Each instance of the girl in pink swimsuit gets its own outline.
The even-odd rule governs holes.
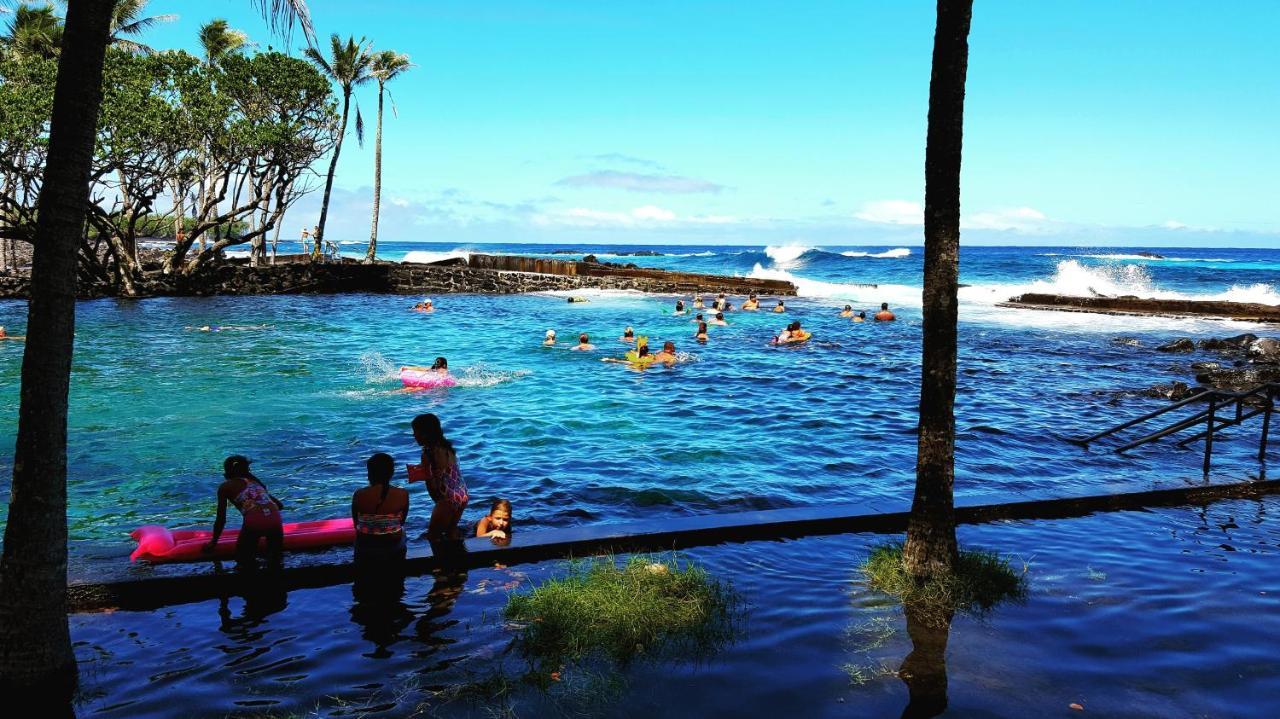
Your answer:
[[[242,514],[243,520],[236,544],[236,560],[238,568],[252,568],[254,561],[260,539],[265,539],[269,567],[280,567],[282,560],[283,531],[280,512],[284,505],[268,492],[264,484],[249,471],[250,460],[241,455],[232,455],[224,461],[224,482],[219,486],[217,514],[211,540],[205,547],[206,552],[213,552],[225,526],[227,503],[233,504]]]
[[[436,504],[432,512],[427,532],[427,539],[432,540],[456,538],[458,524],[469,500],[468,490],[459,469],[456,454],[450,441],[444,436],[439,418],[433,414],[423,414],[413,418],[412,427],[415,440],[422,448],[422,465],[410,466],[410,480],[420,479],[425,480],[429,494]]]

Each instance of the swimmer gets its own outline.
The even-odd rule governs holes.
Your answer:
[[[498,498],[492,501],[490,512],[479,520],[476,525],[475,537],[487,537],[497,540],[508,539],[512,530],[512,512],[511,503],[505,499]]]
[[[449,375],[447,360],[445,357],[441,356],[436,358],[432,366],[428,367],[422,366],[401,366],[401,372],[407,370],[425,372],[431,372],[442,375]]]
[[[571,351],[590,351],[596,349],[595,345],[589,343],[589,334],[584,332],[579,335],[579,343],[575,346],[570,348]]]
[[[727,302],[726,302],[723,308],[723,312],[729,312],[733,310],[734,309],[732,304]]]
[[[860,311],[852,318],[852,322],[857,323],[861,323],[866,321],[866,311]]]
[[[700,313],[695,316],[695,318],[690,322],[699,323],[704,322],[704,315]]]
[[[726,297],[724,293],[720,293],[716,299],[713,304],[713,309],[716,309],[718,311],[723,311],[725,306],[727,302]]]
[[[741,309],[744,311],[758,311],[759,307],[759,301],[754,293],[749,295],[749,297],[743,304]]]
[[[773,310],[774,313],[782,313],[786,311],[785,304],[783,300],[779,299],[776,306]]]
[[[700,294],[696,294],[693,303],[693,309],[703,309],[705,308],[702,296]]]
[[[668,366],[672,366],[677,363],[678,359],[674,342],[670,341],[666,341],[663,346],[662,350],[654,354],[653,357],[655,362],[662,363]]]
[[[590,301],[586,298],[582,297],[571,297],[566,298],[569,303],[586,303]]]
[[[701,342],[706,342],[708,339],[707,323],[699,320],[697,330],[694,336],[694,339]]]
[[[625,364],[629,364],[635,368],[642,369],[655,362],[655,357],[650,354],[649,348],[646,341],[642,341],[637,344],[637,349],[633,352],[628,352],[624,359],[605,357],[600,361],[604,362]]]
[[[812,334],[802,329],[801,322],[797,320],[789,324],[786,329],[775,338],[773,343],[778,345],[802,342],[806,341],[811,338]]]
[[[548,329],[545,334],[545,338],[542,344],[545,346],[554,346],[556,343],[556,333],[554,329]]]
[[[675,310],[673,311],[673,315],[682,315],[686,313],[685,306],[683,300],[676,300]]]
[[[624,330],[623,335],[618,339],[621,341],[630,343],[636,341],[633,328],[631,326],[627,326]]]
[[[0,341],[10,340],[13,341],[23,341],[27,338],[24,336],[16,336],[8,335],[4,327],[0,325]]]
[[[728,323],[724,319],[723,312],[717,312],[715,316],[709,323],[710,324],[718,326],[728,326]]]
[[[853,316],[853,311],[850,305],[845,305],[843,310],[839,315],[839,317],[844,318],[849,318]]]
[[[882,303],[880,311],[874,315],[874,320],[879,322],[882,321],[893,321],[897,319],[894,313],[890,311],[887,303]]]
[[[413,308],[414,311],[426,313],[434,312],[433,301],[425,299],[415,304]]]

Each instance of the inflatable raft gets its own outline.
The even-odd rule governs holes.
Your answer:
[[[400,379],[405,387],[420,388],[452,387],[456,385],[456,381],[451,375],[430,370],[402,368],[400,372]]]
[[[131,561],[143,560],[154,563],[190,562],[234,558],[239,530],[230,529],[223,532],[214,551],[207,554],[202,549],[212,537],[212,530],[170,530],[160,525],[145,525],[132,531],[130,536],[139,543],[130,556]],[[285,523],[283,546],[286,551],[323,548],[354,543],[355,533],[352,519],[344,518],[292,523]],[[265,550],[265,542],[260,542],[260,550]]]

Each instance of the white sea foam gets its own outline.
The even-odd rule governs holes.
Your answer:
[[[1037,256],[1055,257],[1060,256],[1075,257],[1113,261],[1165,262],[1202,262],[1229,263],[1237,261],[1229,258],[1156,256],[1151,255],[1116,253],[1080,254],[1045,253],[1038,253]]]
[[[486,388],[513,381],[530,374],[531,370],[500,370],[490,368],[483,364],[476,364],[463,368],[461,372],[454,375],[458,387],[479,388]]]
[[[471,250],[464,248],[457,248],[443,252],[433,251],[415,250],[407,252],[401,260],[402,263],[429,263],[441,261],[449,259],[460,258],[466,259],[471,254]]]
[[[802,255],[814,249],[813,247],[802,245],[786,245],[782,246],[767,246],[764,253],[772,260],[775,267],[783,269],[792,268],[799,264],[799,260]]]
[[[399,379],[399,366],[394,364],[379,352],[373,351],[367,351],[358,357],[358,362],[364,375],[366,383],[373,384]]]
[[[797,287],[797,295],[801,297],[847,301],[853,301],[876,304],[887,302],[894,306],[913,306],[917,307],[921,305],[921,288],[894,284],[863,285],[828,282],[806,278],[783,269],[765,268],[758,262],[748,276],[753,278],[789,281]]]
[[[863,257],[872,258],[901,258],[910,256],[911,252],[910,248],[897,248],[878,253],[872,253],[857,251],[846,251],[841,253],[843,256],[859,258]]]

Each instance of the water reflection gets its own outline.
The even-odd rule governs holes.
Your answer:
[[[351,621],[363,627],[362,638],[374,644],[374,650],[362,655],[371,658],[386,658],[393,655],[389,648],[402,638],[400,632],[413,621],[413,613],[404,601],[405,589],[405,579],[402,572],[366,572],[359,572],[352,586],[352,604],[350,610]]]
[[[265,629],[258,631],[270,615],[280,612],[288,606],[287,593],[280,576],[275,574],[266,574],[249,581],[241,581],[239,596],[243,598],[244,604],[240,616],[233,616],[230,606],[230,595],[220,596],[218,613],[221,620],[219,630],[239,641],[259,639],[265,633]]]
[[[947,693],[948,684],[945,658],[954,610],[949,609],[939,615],[936,608],[930,612],[915,604],[909,603],[904,606],[907,629],[912,645],[912,650],[905,658],[898,671],[898,676],[908,687],[909,701],[902,714],[903,719],[925,719],[937,716],[946,710],[948,704]]]

